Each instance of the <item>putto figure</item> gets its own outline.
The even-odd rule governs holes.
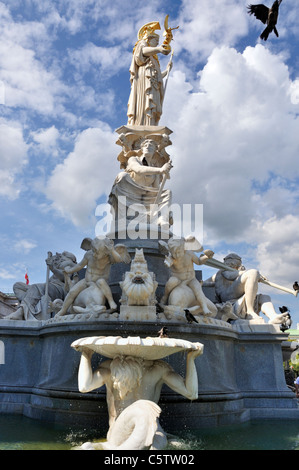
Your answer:
[[[86,249],[86,253],[81,261],[71,268],[65,268],[66,274],[72,274],[86,267],[85,277],[81,280],[72,286],[65,299],[62,307],[56,315],[58,317],[66,315],[69,309],[78,298],[80,294],[86,290],[92,290],[89,293],[89,306],[86,305],[86,299],[83,299],[84,310],[93,309],[93,303],[97,305],[98,310],[104,308],[107,299],[110,309],[116,309],[117,305],[114,301],[111,290],[108,284],[108,280],[111,266],[114,263],[124,262],[129,263],[131,260],[126,248],[122,245],[114,245],[113,241],[107,238],[104,239],[96,237],[95,239],[84,239],[80,247]],[[94,291],[100,295],[101,299],[94,299]]]
[[[177,239],[171,238],[167,243],[161,240],[159,244],[160,251],[166,255],[164,263],[170,268],[171,275],[166,284],[164,294],[160,301],[162,308],[166,305],[180,305],[181,301],[185,302],[185,308],[189,307],[189,296],[193,297],[201,314],[215,317],[217,314],[217,309],[213,303],[204,295],[200,282],[196,278],[194,267],[194,263],[198,265],[202,265],[209,259],[213,257],[214,253],[210,250],[206,250],[198,257],[192,249],[187,249],[189,243],[190,248],[194,245],[196,251],[202,251],[202,247],[195,238],[190,237],[190,243],[184,238]],[[180,288],[177,297],[174,293]]]
[[[128,125],[144,125],[157,126],[159,122],[162,112],[162,105],[164,97],[164,90],[163,79],[167,74],[171,67],[171,60],[168,65],[166,71],[161,72],[159,61],[157,54],[168,55],[171,51],[169,45],[163,44],[159,46],[159,36],[155,31],[161,29],[159,22],[151,22],[143,26],[138,33],[138,40],[133,51],[133,56],[130,71],[131,91],[128,104]]]

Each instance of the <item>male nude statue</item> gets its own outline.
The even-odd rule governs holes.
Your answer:
[[[96,284],[98,288],[100,288],[107,300],[111,309],[116,309],[117,305],[114,301],[111,290],[107,282],[109,276],[111,264],[124,261],[122,255],[118,253],[114,247],[113,241],[107,238],[96,238],[90,242],[90,248],[86,253],[81,261],[71,268],[65,268],[65,271],[68,275],[79,271],[86,266],[85,278],[81,280],[72,286],[64,301],[63,305],[59,312],[55,315],[62,316],[66,314],[70,306],[72,305],[79,293],[93,284]]]
[[[198,393],[198,379],[194,359],[203,353],[203,345],[199,343],[194,343],[198,348],[188,352],[186,362],[186,375],[185,380],[177,373],[173,369],[169,364],[161,360],[146,360],[140,357],[124,356],[117,356],[113,359],[105,360],[96,371],[93,371],[91,364],[92,351],[85,348],[82,351],[79,345],[76,349],[82,352],[78,375],[78,384],[80,392],[85,393],[100,387],[106,385],[108,412],[109,410],[109,428],[107,440],[113,431],[113,426],[116,420],[123,410],[139,400],[148,400],[155,403],[159,401],[162,385],[165,384],[173,390],[191,400],[197,399]],[[156,439],[161,441],[161,433],[166,441],[165,434],[160,425],[159,426]]]
[[[205,296],[202,290],[201,284],[195,276],[194,263],[198,265],[204,264],[206,260],[213,257],[213,251],[209,250],[205,250],[203,254],[198,257],[193,251],[185,249],[185,239],[176,239],[172,238],[168,242],[169,255],[165,258],[165,264],[170,268],[171,276],[166,283],[163,297],[161,299],[161,305],[165,305],[170,294],[177,286],[185,284],[191,288],[198,303],[202,309],[202,313],[205,315],[210,315],[215,310],[211,310],[210,301]]]

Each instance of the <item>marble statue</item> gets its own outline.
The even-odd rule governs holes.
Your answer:
[[[120,301],[120,307],[119,320],[128,321],[157,321],[156,308],[156,290],[158,286],[154,272],[149,272],[146,260],[143,253],[143,249],[136,249],[134,259],[132,260],[130,270],[126,272],[123,279],[120,283],[122,294]]]
[[[127,271],[124,276],[124,280],[120,284],[122,291],[121,304],[129,306],[148,306],[157,304],[155,294],[158,284],[155,278],[154,273],[150,273],[143,253],[143,249],[136,249],[136,253],[134,258],[131,263],[130,271]]]
[[[84,239],[81,246],[86,252],[82,260],[74,266],[65,268],[65,272],[70,275],[86,267],[85,277],[71,287],[65,299],[61,309],[57,312],[56,316],[59,317],[66,315],[71,306],[75,312],[79,313],[97,310],[97,312],[106,310],[105,304],[107,299],[110,309],[117,310],[117,305],[113,298],[112,293],[107,281],[109,277],[111,264],[123,262],[129,263],[131,259],[124,245],[114,245],[113,241],[108,238],[101,238],[97,237],[92,240],[88,238]]]
[[[155,164],[160,167],[165,163],[169,161],[169,155],[166,150],[166,147],[173,144],[170,139],[171,130],[164,126],[135,126],[123,125],[115,131],[119,134],[116,144],[122,147],[122,149],[117,158],[120,163],[120,168],[126,170],[128,159],[133,155],[141,155],[142,151],[141,147],[143,142],[148,139],[154,141],[156,145],[156,151],[154,157]]]
[[[109,430],[107,436],[107,443],[99,444],[98,448],[111,449],[141,450],[146,449],[156,450],[164,448],[167,442],[167,437],[160,425],[158,419],[161,409],[157,406],[163,384],[165,384],[175,392],[182,395],[190,400],[196,399],[198,395],[198,382],[195,359],[203,353],[203,344],[176,339],[148,338],[130,337],[126,338],[116,337],[93,337],[79,339],[72,344],[73,348],[81,352],[81,357],[78,375],[78,385],[80,392],[85,393],[106,385],[106,389],[109,418]],[[181,350],[187,351],[186,362],[186,372],[185,379],[180,375],[166,362],[160,359]],[[110,358],[102,362],[96,370],[92,369],[91,360],[94,351]],[[90,448],[95,448],[92,443]]]
[[[167,74],[171,66],[171,61],[168,65],[166,71],[161,72],[158,54],[168,55],[172,49],[165,44],[159,45],[159,36],[155,31],[161,29],[159,22],[151,22],[143,26],[138,33],[138,40],[134,48],[132,62],[130,68],[130,73],[131,91],[129,99],[127,112],[129,125],[143,125],[158,126],[162,111],[162,107],[164,96],[164,90],[163,79]]]
[[[139,149],[127,152],[122,164],[125,165],[125,171],[120,172],[117,176],[115,180],[109,196],[109,201],[118,220],[123,220],[126,227],[132,218],[130,211],[134,212],[139,210],[141,214],[140,222],[144,224],[154,222],[153,208],[156,207],[159,212],[156,222],[158,224],[169,224],[169,207],[171,203],[171,191],[163,189],[162,184],[163,178],[168,180],[172,164],[167,155],[161,153],[157,139],[161,140],[163,136],[159,135],[142,138]]]
[[[265,322],[259,314],[261,312],[269,319],[269,323],[276,324],[282,324],[289,313],[277,314],[272,303],[270,296],[262,294],[258,294],[258,283],[263,282],[264,278],[257,269],[252,269],[246,270],[242,264],[242,260],[240,256],[232,252],[224,258],[224,264],[235,270],[229,270],[221,269],[207,280],[205,280],[203,285],[214,286],[217,299],[218,302],[230,302],[233,306],[233,310],[238,319],[243,319],[253,321],[258,323]]]
[[[63,300],[69,287],[69,282],[65,283],[64,270],[73,268],[76,264],[76,257],[71,253],[65,251],[62,253],[56,253],[56,255],[51,254],[46,260],[47,268],[53,273],[47,283],[40,283],[29,285],[22,282],[18,282],[14,284],[13,289],[16,296],[20,303],[20,305],[16,311],[5,317],[5,320],[9,319],[14,320],[36,320],[50,318],[47,307],[48,303],[48,300],[54,301],[57,299]]]
[[[201,245],[194,239],[188,242],[185,238],[170,238],[167,244],[165,241],[159,241],[160,250],[166,255],[165,259],[165,263],[170,269],[171,275],[166,284],[164,293],[160,301],[160,304],[166,315],[171,316],[171,312],[181,311],[185,308],[192,307],[192,311],[207,316],[216,317],[218,311],[216,307],[204,294],[200,283],[196,277],[194,268],[194,264],[199,265],[204,264],[206,260],[212,257],[214,253],[210,250],[206,250],[199,256],[195,255],[195,251],[202,251]]]

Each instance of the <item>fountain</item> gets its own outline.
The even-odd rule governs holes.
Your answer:
[[[107,442],[96,445],[89,443],[83,444],[82,449],[127,450],[161,450],[167,445],[167,438],[158,420],[162,409],[157,405],[159,399],[163,383],[167,384],[172,390],[191,400],[198,398],[198,381],[194,359],[203,353],[203,346],[199,343],[191,343],[187,341],[170,338],[148,338],[130,337],[126,338],[114,337],[90,337],[77,340],[71,346],[77,350],[82,351],[79,373],[79,388],[81,392],[88,392],[105,384],[107,393],[107,403],[109,415],[109,429],[107,435]],[[183,350],[187,351],[186,370],[186,377],[185,381],[173,369],[169,364],[160,359]],[[101,363],[99,368],[93,373],[91,363],[91,355],[96,352],[111,359]]]
[[[160,69],[158,54],[167,55],[171,52],[172,30],[165,21],[165,42],[159,46],[159,22],[146,23],[139,31],[130,69],[131,87],[128,108],[128,123],[117,129],[117,145],[121,147],[118,157],[121,171],[115,178],[108,200],[113,214],[110,232],[82,240],[83,259],[78,262],[71,252],[47,254],[47,283],[28,286],[18,282],[14,289],[20,304],[16,311],[0,321],[0,335],[5,361],[0,367],[0,413],[20,414],[40,420],[97,427],[108,439],[97,447],[109,449],[162,449],[166,444],[167,434],[183,427],[195,430],[201,427],[215,427],[226,424],[239,424],[256,419],[299,419],[296,397],[287,387],[284,376],[281,345],[288,335],[282,331],[289,320],[289,312],[276,313],[270,297],[258,292],[260,283],[265,283],[275,288],[286,289],[270,282],[254,269],[246,270],[239,255],[231,253],[221,262],[215,259],[212,249],[204,249],[195,237],[175,232],[170,190],[165,187],[170,178],[172,162],[166,148],[170,146],[171,130],[159,124],[168,77],[172,66],[172,57],[164,73]],[[203,281],[193,265],[205,265],[215,268],[215,275]],[[139,426],[145,419],[147,424],[141,433]],[[88,442],[84,448],[94,448],[94,444]],[[123,427],[130,422],[129,433]],[[124,381],[124,370],[130,381]]]

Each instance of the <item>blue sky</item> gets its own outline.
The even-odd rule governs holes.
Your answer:
[[[239,252],[247,268],[257,268],[271,281],[290,287],[299,277],[299,185],[299,123],[298,0],[282,0],[278,25],[279,39],[272,34],[266,43],[258,39],[264,25],[246,13],[246,0],[217,0],[151,1],[145,5],[142,1],[68,0],[6,0],[0,2],[0,214],[1,219],[0,292],[11,292],[14,282],[23,280],[27,268],[31,283],[44,282],[46,275],[45,259],[48,251],[71,251],[81,260],[80,241],[86,236],[94,237],[96,221],[95,210],[98,204],[106,200],[119,167],[116,129],[127,122],[126,111],[130,88],[129,67],[139,28],[148,21],[159,21],[162,26],[167,13],[171,26],[181,26],[174,34],[174,66],[169,79],[161,123],[173,130],[170,154],[174,164],[170,182],[174,202],[204,205],[204,247],[215,250],[215,257],[221,259],[229,252]],[[299,321],[298,298],[262,287],[260,291],[271,293],[275,306],[289,305],[295,323]],[[160,64],[165,68],[168,59],[163,57]]]

